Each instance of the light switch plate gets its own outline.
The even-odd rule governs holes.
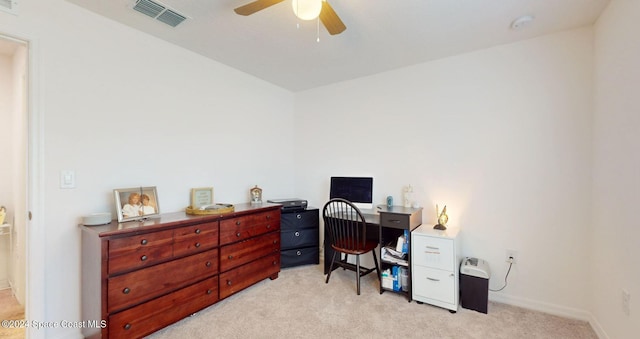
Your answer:
[[[60,173],[60,188],[67,189],[76,187],[75,180],[75,171],[71,170],[62,170]]]

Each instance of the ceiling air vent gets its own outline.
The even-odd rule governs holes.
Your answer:
[[[173,27],[175,27],[187,18],[187,17],[167,8],[165,5],[149,0],[137,0],[135,5],[133,9],[148,16],[158,20]],[[0,0],[1,2],[6,0]]]
[[[0,10],[16,15],[18,15],[18,0],[0,0]]]

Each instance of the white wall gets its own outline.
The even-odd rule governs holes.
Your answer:
[[[374,203],[382,204],[388,194],[400,203],[402,186],[412,184],[416,200],[424,207],[423,220],[425,224],[436,224],[435,204],[447,205],[450,226],[462,228],[463,255],[479,257],[489,261],[492,272],[490,287],[494,289],[501,287],[507,268],[504,259],[507,248],[518,251],[517,265],[511,271],[508,288],[491,295],[492,299],[588,320],[589,273],[590,231],[592,84],[592,29],[583,28],[562,33],[474,52],[295,94],[296,193],[320,208],[328,198],[329,177],[333,175],[370,175],[374,177]]]
[[[34,319],[41,321],[79,320],[80,316],[80,240],[78,226],[82,215],[114,209],[112,189],[142,186],[157,186],[161,212],[181,211],[189,204],[189,189],[195,187],[214,186],[216,202],[240,203],[249,201],[249,189],[257,184],[264,190],[264,199],[293,196],[294,190],[291,141],[293,137],[293,98],[291,93],[238,71],[88,12],[62,0],[22,2],[19,17],[0,12],[0,31],[29,38],[37,47],[39,93],[38,104],[44,136],[45,267],[45,319]],[[76,170],[77,189],[59,189],[60,170]],[[47,338],[66,338],[80,335],[79,329],[44,329]]]
[[[599,324],[599,330],[608,334],[609,338],[635,338],[640,331],[640,313],[638,307],[640,292],[640,251],[638,245],[640,237],[637,212],[640,199],[640,114],[640,99],[638,91],[640,84],[640,1],[617,0],[612,1],[595,26],[595,118],[593,143],[594,147],[593,222],[593,262],[591,275],[593,282],[593,313]],[[622,306],[622,290],[631,292],[630,315],[624,314]]]

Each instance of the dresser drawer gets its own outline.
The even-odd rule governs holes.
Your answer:
[[[164,324],[175,322],[218,301],[218,277],[216,276],[179,290],[173,293],[139,305],[116,314],[109,316],[109,336],[113,338],[138,338],[144,336],[164,327]]]
[[[428,267],[451,271],[456,270],[454,247],[452,239],[423,236],[414,236],[413,239],[412,256],[413,264]]]
[[[292,231],[281,231],[281,249],[289,249],[302,247],[315,246],[319,246],[319,233],[318,229],[300,229]]]
[[[269,234],[253,238],[237,243],[225,246],[220,249],[220,271],[223,272],[269,254],[280,252],[280,235],[277,231]]]
[[[455,276],[453,272],[419,266],[414,266],[413,275],[413,299],[420,301],[429,302],[428,300],[424,300],[424,298],[432,299],[450,304],[455,302]]]
[[[212,223],[208,223],[191,226],[180,228],[175,230],[173,252],[174,256],[181,256],[195,253],[215,247],[218,245],[218,221]]]
[[[220,243],[221,245],[244,240],[255,236],[273,231],[280,230],[280,213],[279,209],[274,211],[258,213],[255,215],[249,215],[220,221]]]
[[[111,258],[108,263],[108,273],[111,275],[149,266],[162,261],[170,259],[172,256],[172,246],[142,246],[133,250]]]
[[[120,255],[127,254],[132,251],[138,250],[139,248],[157,246],[171,246],[173,239],[173,230],[162,231],[149,233],[122,238],[113,239],[109,240],[108,251],[109,258]]]
[[[236,268],[228,272],[220,274],[220,300],[266,278],[278,273],[280,270],[280,253],[267,256],[242,266]]]
[[[308,210],[299,212],[291,213],[283,213],[281,216],[281,231],[293,231],[305,228],[306,229],[319,229],[319,211],[316,209],[313,210]]]
[[[212,250],[176,260],[149,267],[133,272],[110,278],[107,282],[107,308],[108,312],[116,311],[128,306],[134,305],[152,298],[172,291],[217,273],[218,269],[218,250]]]

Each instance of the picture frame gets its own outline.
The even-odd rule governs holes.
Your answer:
[[[212,205],[214,201],[214,187],[202,187],[198,188],[191,188],[191,203],[190,205],[192,209],[198,209],[204,206]]]
[[[119,189],[113,189],[118,221],[119,222],[123,222],[144,219],[155,216],[160,214],[157,190],[156,186],[151,186],[147,187],[142,187]]]

